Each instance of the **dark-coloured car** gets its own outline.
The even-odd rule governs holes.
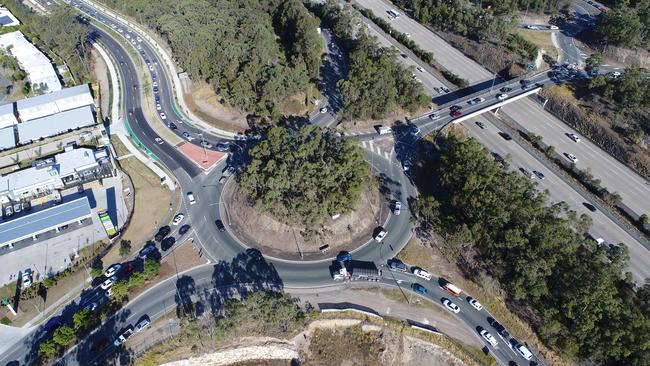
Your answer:
[[[179,230],[179,234],[182,235],[183,235],[189,231],[191,227],[189,224],[187,224],[182,226],[181,226]]]
[[[452,111],[450,114],[452,117],[457,118],[461,116],[462,116],[462,112],[458,111]]]
[[[592,204],[587,202],[583,202],[583,204],[586,208],[592,212],[596,212],[597,211],[596,207]]]
[[[407,271],[407,267],[403,262],[398,259],[393,259],[389,261],[389,266],[391,269],[403,272],[405,272]]]
[[[161,248],[163,251],[167,251],[169,249],[175,244],[176,240],[175,238],[170,236],[161,241]]]
[[[173,122],[169,122],[171,123],[168,123],[168,127],[173,130],[177,129],[176,123],[175,125]]]
[[[503,132],[499,132],[499,135],[507,141],[513,140],[512,139],[512,137],[507,133]]]
[[[225,231],[225,227],[222,221],[221,220],[217,220],[216,219],[215,224],[220,232],[224,232]]]
[[[343,251],[338,254],[337,259],[338,262],[343,262],[352,260],[352,255],[348,252]]]
[[[484,123],[480,121],[476,121],[475,124],[482,129],[486,129],[484,128],[486,127]]]
[[[161,227],[158,232],[154,237],[155,241],[159,242],[163,240],[171,231],[171,228],[167,225],[162,227]]]
[[[462,106],[456,105],[454,105],[450,107],[450,111],[457,111],[462,110]]]
[[[417,292],[424,295],[425,294],[427,293],[427,289],[423,286],[417,283],[413,283],[411,287],[412,287],[413,291]]]
[[[505,93],[512,91],[512,88],[508,87],[502,87],[500,90],[499,88],[500,92]]]
[[[150,242],[147,244],[146,244],[140,252],[138,256],[143,259],[144,259],[150,254],[157,249],[154,243]]]
[[[215,147],[216,150],[220,152],[226,152],[230,150],[230,143],[228,142],[219,142]]]

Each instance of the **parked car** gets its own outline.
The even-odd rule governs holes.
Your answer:
[[[23,271],[22,276],[22,288],[25,289],[31,286],[32,282],[32,274],[31,269],[27,269]]]
[[[155,235],[154,240],[158,242],[162,241],[171,231],[171,229],[169,226],[165,225],[159,229],[157,234]]]
[[[415,267],[415,268],[412,269],[414,275],[428,281],[429,280],[431,280],[432,276],[429,272],[420,268]]]
[[[406,272],[407,270],[407,266],[403,262],[398,259],[391,259],[389,262],[389,267],[390,269],[402,272]]]
[[[496,347],[498,344],[497,340],[486,330],[484,328],[480,333],[481,337],[485,339],[488,343],[494,347]]]
[[[217,220],[216,219],[215,224],[217,228],[220,232],[224,232],[225,231],[225,227],[222,221],[221,220]]]
[[[192,192],[188,192],[187,195],[188,200],[191,205],[195,204],[196,202],[195,198]]]
[[[427,294],[427,289],[423,286],[417,283],[413,283],[411,286],[411,287],[413,290],[414,291],[424,295],[425,294]]]
[[[191,227],[189,224],[185,224],[187,225],[182,225],[179,230],[179,235],[183,235],[188,232]]]
[[[155,244],[150,242],[151,243],[146,244],[140,251],[138,256],[142,259],[144,259],[156,249],[156,248]]]
[[[183,219],[184,219],[184,215],[181,213],[180,213],[176,215],[172,223],[174,226],[178,226]]]
[[[161,248],[163,251],[167,251],[169,249],[175,244],[176,240],[173,236],[171,236],[162,240],[161,244]]]
[[[111,277],[115,275],[120,269],[122,267],[121,264],[117,263],[112,265],[105,271],[104,275],[107,277]]]
[[[134,333],[138,333],[139,332],[145,328],[150,324],[150,320],[148,316],[146,315],[140,319],[140,320],[134,327],[133,329]]]
[[[401,211],[401,202],[396,200],[393,204],[393,212],[396,216],[400,215]]]
[[[100,286],[100,288],[104,290],[108,290],[113,284],[117,279],[117,276],[113,276],[111,277],[106,279]]]
[[[378,229],[377,233],[374,237],[374,240],[378,242],[381,242],[386,236],[388,232],[384,229],[382,227],[378,227]]]
[[[443,305],[450,311],[457,314],[460,312],[460,308],[454,303],[448,299],[447,298],[443,298],[442,301]]]

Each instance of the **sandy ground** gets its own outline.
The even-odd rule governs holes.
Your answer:
[[[107,66],[103,59],[98,52],[93,49],[92,54],[94,69],[94,73],[97,78],[97,83],[99,84],[100,96],[100,106],[101,114],[104,118],[109,116],[110,87]]]
[[[247,245],[259,248],[266,254],[276,257],[288,259],[301,259],[298,251],[302,251],[304,260],[321,259],[331,257],[342,250],[350,251],[372,239],[372,231],[378,226],[377,219],[380,214],[379,222],[383,223],[388,216],[388,209],[379,210],[380,203],[386,204],[385,198],[380,195],[378,188],[369,188],[363,193],[354,211],[342,216],[335,220],[327,219],[323,232],[328,233],[320,237],[304,237],[299,230],[277,220],[272,215],[260,212],[246,203],[243,194],[238,191],[234,183],[230,182],[225,190],[226,201],[230,202],[228,209],[232,222],[229,229]],[[329,244],[329,250],[324,253],[319,252],[319,247]]]
[[[184,97],[188,108],[196,115],[213,126],[227,130],[243,131],[248,127],[245,115],[233,108],[229,107],[225,104],[220,103],[220,97],[213,91],[211,86],[205,83],[199,83],[195,82],[189,83],[185,82],[184,86],[185,92]]]

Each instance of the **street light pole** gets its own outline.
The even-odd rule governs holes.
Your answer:
[[[200,131],[199,135],[201,139],[201,145],[203,149],[204,155],[204,163],[207,162],[207,153],[203,137],[203,133],[201,132]]]

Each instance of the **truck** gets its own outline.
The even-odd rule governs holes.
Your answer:
[[[459,297],[460,297],[462,290],[456,286],[449,282],[442,280],[443,282],[441,286],[441,288],[445,290],[454,296]]]
[[[369,262],[350,260],[343,261],[335,261],[332,267],[332,277],[336,280],[358,280],[377,281],[381,278],[382,274],[381,270],[378,269],[373,262]]]
[[[109,238],[110,238],[114,237],[117,233],[117,231],[114,226],[108,213],[107,210],[102,210],[97,213],[107,233]]]
[[[114,344],[117,348],[123,344],[134,334],[133,328],[130,324],[121,334],[115,339]]]

